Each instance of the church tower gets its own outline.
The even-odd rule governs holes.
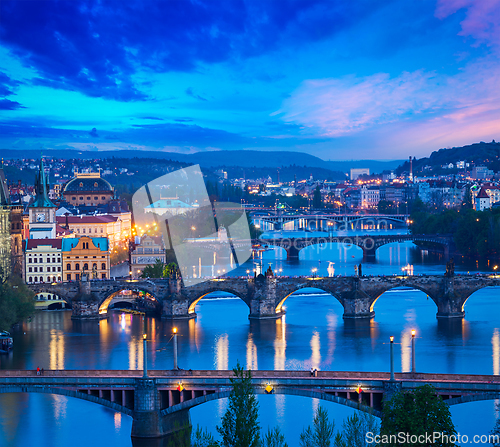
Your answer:
[[[29,239],[43,239],[47,238],[52,239],[56,238],[56,207],[49,198],[48,189],[48,184],[44,169],[43,158],[41,158],[40,167],[35,186],[35,191],[36,197],[33,203],[29,205]]]

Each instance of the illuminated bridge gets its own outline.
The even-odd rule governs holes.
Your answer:
[[[207,402],[228,397],[231,390],[230,378],[234,376],[232,371],[150,371],[145,378],[142,371],[119,370],[69,371],[45,371],[42,376],[37,376],[35,371],[13,370],[1,370],[0,375],[0,393],[43,393],[63,395],[96,403],[133,417],[132,436],[140,438],[152,438],[164,436],[183,429],[190,429],[189,409]],[[316,398],[341,404],[380,416],[384,394],[387,398],[397,390],[410,390],[425,384],[432,384],[438,393],[449,405],[500,398],[500,377],[484,375],[406,373],[395,373],[395,381],[391,381],[389,373],[320,371],[313,378],[308,371],[253,371],[252,380],[256,394],[282,394]]]
[[[463,318],[465,304],[471,295],[482,288],[500,285],[500,275],[476,275],[446,276],[446,275],[343,277],[265,277],[261,274],[257,277],[227,277],[207,280],[187,287],[181,279],[115,280],[98,280],[51,284],[27,284],[36,293],[46,292],[54,294],[71,304],[74,319],[91,319],[106,318],[108,305],[122,290],[141,291],[157,303],[158,310],[165,319],[187,319],[196,317],[195,309],[198,302],[210,292],[228,292],[241,299],[249,307],[249,319],[276,319],[284,315],[283,306],[293,293],[305,288],[315,288],[331,294],[344,308],[343,319],[356,319],[371,318],[375,317],[374,306],[381,295],[394,288],[407,287],[422,291],[437,305],[437,318]]]

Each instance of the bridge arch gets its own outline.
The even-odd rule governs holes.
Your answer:
[[[308,282],[300,285],[293,290],[288,292],[286,296],[285,296],[276,304],[275,311],[277,314],[282,312],[282,308],[286,300],[295,293],[301,290],[306,289],[313,289],[330,294],[334,298],[343,306],[343,302],[339,294],[335,291],[330,290],[329,288],[324,286],[320,284],[311,284],[312,280]]]
[[[494,393],[472,394],[443,400],[449,405],[454,405],[478,401],[495,400],[500,398],[500,393],[496,393],[492,392]]]
[[[108,308],[112,301],[114,299],[123,291],[142,292],[154,299],[159,307],[163,303],[155,296],[154,292],[145,287],[141,286],[136,286],[130,285],[132,286],[123,286],[119,287],[110,292],[107,292],[106,297],[100,301],[99,306],[99,315],[106,314],[108,310]]]
[[[380,418],[383,413],[368,406],[348,399],[323,392],[300,389],[301,388],[275,387],[274,390],[274,394],[308,397],[309,398],[315,398],[344,405],[373,415]],[[225,390],[215,393],[209,394],[185,401],[161,411],[161,415],[164,416],[182,410],[186,410],[210,401],[212,401],[230,397],[231,390]],[[263,387],[255,387],[254,390],[255,394],[267,394]]]
[[[25,386],[23,385],[17,386],[10,385],[5,387],[0,387],[0,394],[15,393],[31,393],[52,394],[75,398],[95,403],[109,408],[124,414],[131,416],[133,415],[133,410],[121,405],[91,394],[83,393],[79,391],[55,387],[39,386],[34,385],[30,386]]]
[[[193,297],[189,301],[188,314],[192,314],[195,313],[195,308],[199,301],[208,295],[215,292],[224,292],[229,293],[235,296],[240,299],[250,308],[248,301],[242,296],[240,292],[236,291],[234,288],[230,287],[220,286],[222,287],[211,287],[204,290],[202,295]]]
[[[383,294],[389,291],[394,290],[404,290],[405,288],[409,288],[420,291],[426,294],[428,298],[432,299],[437,308],[439,306],[437,297],[433,296],[433,293],[418,284],[414,284],[409,282],[407,283],[405,282],[404,284],[400,284],[385,288],[381,292],[380,290],[378,294],[370,303],[370,312],[374,312],[374,307],[376,303]]]

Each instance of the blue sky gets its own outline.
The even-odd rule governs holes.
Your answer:
[[[254,149],[303,151],[327,159],[401,159],[411,155],[422,157],[439,148],[500,139],[500,0],[369,1],[303,0],[84,1],[73,0],[51,1],[0,1],[0,147],[16,149],[42,148],[92,150],[157,150],[187,153],[210,150]]]

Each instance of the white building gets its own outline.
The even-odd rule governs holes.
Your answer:
[[[25,245],[25,277],[27,283],[47,283],[58,282],[62,280],[62,239],[29,239],[24,241]]]
[[[490,198],[486,191],[484,187],[482,187],[475,199],[475,210],[478,211],[483,211],[487,209],[491,208],[491,203]]]
[[[361,207],[365,209],[373,208],[377,207],[380,200],[380,190],[378,186],[371,186],[363,185],[360,190],[361,198]]]

